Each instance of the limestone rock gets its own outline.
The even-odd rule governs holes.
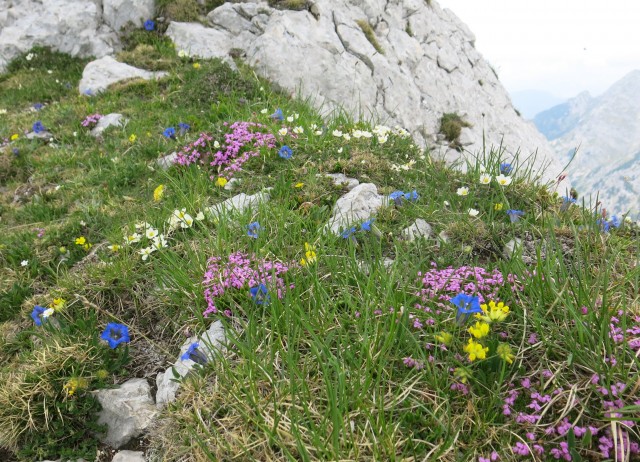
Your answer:
[[[9,61],[35,46],[48,47],[74,56],[85,57],[94,56],[101,57],[112,53],[119,48],[119,39],[112,29],[102,23],[102,10],[100,1],[73,0],[1,0],[0,5],[0,72],[4,71]]]
[[[272,188],[268,188],[267,190],[252,195],[248,195],[244,193],[241,193],[219,204],[212,206],[208,209],[214,218],[223,215],[233,213],[241,213],[248,208],[250,209],[258,206],[259,204],[267,202],[270,200],[270,194],[267,192]]]
[[[340,109],[356,116],[374,114],[388,125],[398,125],[407,128],[421,147],[431,147],[433,138],[439,131],[440,118],[445,113],[464,114],[471,127],[464,130],[461,139],[464,152],[450,151],[446,153],[446,160],[471,159],[483,150],[483,134],[488,148],[502,146],[507,150],[503,157],[508,162],[519,150],[521,162],[528,158],[544,181],[553,181],[562,168],[545,138],[531,124],[517,115],[506,91],[489,65],[475,49],[475,36],[449,9],[441,9],[435,0],[370,0],[357,2],[346,0],[315,0],[309,10],[295,11],[270,8],[266,2],[226,3],[208,14],[209,27],[183,23],[171,23],[167,32],[178,48],[206,58],[215,57],[230,63],[229,51],[239,51],[256,71],[292,94],[308,97],[325,113]],[[371,43],[357,24],[357,20],[367,20],[373,27],[378,48]]]
[[[203,335],[199,336],[193,336],[183,343],[179,355],[173,366],[165,371],[158,374],[156,380],[157,387],[156,400],[156,405],[158,409],[162,409],[166,404],[175,400],[177,391],[180,385],[175,379],[174,370],[180,377],[184,377],[192,370],[196,363],[190,359],[182,359],[183,356],[194,342],[199,343],[198,351],[204,355],[208,361],[212,361],[215,357],[216,351],[224,348],[226,338],[223,326],[220,321],[215,321]]]
[[[103,6],[103,19],[105,23],[111,27],[114,31],[119,32],[121,28],[130,23],[135,27],[141,27],[145,20],[153,18],[155,10],[154,5],[154,0],[102,0]]]
[[[117,61],[109,56],[107,56],[88,63],[83,71],[83,75],[79,85],[79,92],[89,96],[98,94],[106,90],[108,86],[118,82],[130,79],[144,79],[144,80],[157,79],[166,76],[167,72],[152,72],[140,69]]]
[[[417,239],[423,238],[428,239],[432,233],[432,229],[430,224],[423,219],[418,218],[412,225],[406,228],[402,232],[402,236],[407,240],[411,242]]]
[[[116,113],[112,113],[102,117],[97,123],[95,127],[91,130],[90,134],[95,137],[97,137],[103,133],[106,129],[113,126],[120,127],[122,124],[123,115]]]
[[[131,439],[142,434],[149,426],[158,413],[153,400],[150,387],[145,379],[132,379],[115,388],[96,391],[96,396],[103,409],[98,414],[98,423],[107,425],[108,430],[102,441],[115,448],[122,447]]]
[[[145,462],[144,453],[140,451],[123,450],[115,454],[111,462]]]
[[[168,170],[175,162],[175,161],[178,157],[177,151],[172,153],[164,156],[156,160],[157,165],[163,170]]]
[[[519,237],[511,240],[505,244],[503,251],[503,255],[505,259],[510,260],[516,253],[520,248],[521,250],[522,241]]]
[[[369,219],[373,213],[377,211],[383,204],[385,200],[384,196],[378,194],[376,186],[371,183],[363,183],[355,187],[349,192],[336,201],[334,208],[332,217],[330,218],[328,226],[334,234],[340,235],[342,231],[350,226],[354,223],[364,221]]]

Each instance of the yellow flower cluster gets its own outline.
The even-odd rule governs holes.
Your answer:
[[[474,361],[477,359],[486,359],[486,355],[490,348],[484,346],[470,338],[468,344],[464,346],[463,350],[468,353],[470,361]]]
[[[512,352],[510,345],[509,345],[505,343],[500,343],[497,348],[497,355],[502,359],[507,362],[507,363],[512,364],[515,357],[515,356]]]
[[[476,338],[479,339],[484,337],[489,334],[490,327],[488,323],[482,322],[476,322],[474,326],[469,327],[468,332]]]
[[[480,307],[482,310],[483,314],[477,313],[476,317],[488,323],[497,322],[501,322],[505,320],[508,315],[510,311],[509,307],[500,302],[496,304],[494,301],[490,301],[488,305],[483,303]]]
[[[78,390],[82,390],[88,388],[88,382],[85,378],[75,377],[70,379],[69,379],[63,387],[63,389],[69,397],[73,396]]]
[[[447,332],[442,331],[438,334],[435,335],[435,340],[442,344],[449,346],[450,344],[453,339],[453,335]]]
[[[65,307],[66,303],[66,301],[62,298],[55,298],[51,304],[50,303],[49,307],[56,311],[60,311],[61,310]]]
[[[304,246],[305,248],[305,258],[301,259],[300,263],[302,266],[306,266],[314,263],[317,259],[317,255],[315,251],[315,247],[305,242]]]
[[[75,239],[75,244],[80,246],[86,251],[88,251],[92,246],[93,245],[89,243],[84,236],[81,236]]]
[[[155,188],[153,193],[153,197],[155,202],[159,202],[162,198],[164,193],[164,186],[165,185],[161,184]]]

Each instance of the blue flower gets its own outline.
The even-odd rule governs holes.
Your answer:
[[[92,89],[89,88],[87,89],[83,92],[85,94],[83,95],[89,96],[93,96],[93,92]]]
[[[284,119],[283,113],[281,109],[278,108],[274,113],[269,116],[271,118],[276,120],[283,121]]]
[[[37,134],[44,132],[46,129],[44,126],[41,121],[37,121],[33,124],[32,128],[33,132]]]
[[[180,135],[183,135],[191,128],[189,124],[180,122],[178,125],[180,131]]]
[[[37,111],[43,108],[45,106],[41,103],[36,103],[33,105],[33,109]]]
[[[188,350],[179,358],[183,361],[190,360],[202,365],[205,365],[208,361],[206,356],[199,349],[199,343],[194,341],[188,348]]]
[[[364,231],[371,231],[371,227],[375,219],[373,218],[366,221],[361,224],[361,230]]]
[[[482,309],[480,308],[479,299],[478,297],[461,293],[449,300],[458,309],[456,313],[456,324],[462,325],[466,322],[470,315],[476,313],[481,313]]]
[[[248,230],[247,234],[251,237],[257,239],[258,237],[258,233],[261,228],[260,224],[257,222],[253,222],[248,225],[247,226]]]
[[[397,191],[392,192],[389,196],[390,199],[394,201],[394,203],[398,206],[402,205],[402,202],[405,197],[405,193],[402,191],[397,190]]]
[[[149,31],[153,31],[155,28],[155,23],[154,21],[149,19],[144,22],[144,26],[145,30]]]
[[[509,163],[502,163],[500,166],[500,173],[504,175],[509,175],[512,171],[513,169],[511,164]]]
[[[250,292],[253,299],[256,304],[260,305],[264,305],[270,301],[270,295],[268,295],[268,291],[265,284],[262,283],[257,286],[250,288]]]
[[[287,146],[285,145],[279,150],[278,154],[281,158],[285,159],[289,159],[291,158],[293,153],[291,149]]]
[[[596,224],[598,224],[602,232],[608,233],[610,229],[611,225],[610,222],[602,219],[597,219],[596,222]]]
[[[125,325],[117,323],[108,323],[105,329],[102,333],[100,337],[103,340],[107,341],[111,349],[115,349],[120,343],[126,343],[130,342],[128,327]]]
[[[563,202],[560,208],[560,211],[564,212],[565,211],[569,208],[571,204],[574,204],[578,201],[572,197],[562,196]]]
[[[19,154],[19,150],[18,148],[14,148],[13,147],[12,152],[15,156],[18,156]]]
[[[417,201],[419,197],[417,191],[415,190],[411,191],[404,194],[405,199],[409,200],[410,201]]]
[[[524,211],[510,209],[506,211],[506,212],[509,217],[511,222],[513,223],[518,222],[523,215],[524,215]]]
[[[167,127],[163,132],[163,136],[164,136],[167,138],[175,139],[175,128],[173,127]]]
[[[31,317],[33,320],[36,326],[41,326],[42,324],[42,317],[43,313],[47,310],[44,307],[36,305],[32,311],[31,313]]]
[[[352,236],[356,231],[356,227],[352,227],[348,229],[345,229],[341,234],[341,236],[345,239],[352,237]]]
[[[622,221],[617,215],[613,215],[610,220],[611,226],[612,224],[615,228],[619,228],[622,224]]]

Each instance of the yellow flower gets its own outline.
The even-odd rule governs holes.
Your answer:
[[[317,255],[315,251],[315,248],[306,242],[305,243],[304,245],[305,249],[305,258],[301,259],[300,263],[301,263],[302,266],[306,266],[311,264],[315,262],[317,259]]]
[[[129,141],[130,143],[134,143],[136,141],[137,137],[135,134],[131,134],[129,137]]]
[[[458,379],[462,383],[467,383],[468,379],[471,378],[472,374],[470,370],[464,367],[459,367],[454,370],[454,377]]]
[[[92,244],[88,243],[87,243],[83,245],[83,249],[86,251],[88,251],[91,247],[92,249]]]
[[[438,334],[435,335],[435,340],[442,344],[449,345],[453,338],[452,334],[443,331]]]
[[[105,380],[109,375],[108,371],[104,369],[101,369],[96,372],[96,377],[100,380]]]
[[[65,246],[61,246],[59,249],[59,251],[61,254],[65,254],[67,251],[66,247]]]
[[[216,185],[220,187],[224,187],[228,182],[228,180],[227,179],[223,177],[219,177],[216,181]]]
[[[76,391],[86,389],[88,385],[88,381],[83,378],[75,377],[68,380],[67,382],[63,387],[63,389],[69,397],[75,395]]]
[[[303,184],[305,183],[299,182],[295,184],[294,187],[297,188],[301,188],[305,185]]]
[[[464,346],[463,350],[469,354],[469,360],[474,361],[478,359],[486,359],[486,354],[490,348],[486,347],[483,347],[483,345],[479,343],[474,341],[473,339],[469,339],[468,344]]]
[[[481,338],[487,336],[489,332],[489,324],[482,322],[476,322],[474,326],[469,327],[468,332],[476,338],[480,339]]]
[[[194,63],[193,64],[193,68],[196,69],[200,69],[201,66],[200,63],[196,62]]]
[[[499,211],[503,210],[503,203],[497,203],[494,205],[494,209],[495,211]]]
[[[81,236],[75,239],[75,244],[82,246],[86,244],[86,240],[84,236]]]
[[[20,136],[16,133],[12,135],[11,134],[10,140],[13,141],[17,140],[19,137]]]
[[[488,305],[483,303],[480,307],[482,310],[483,314],[477,313],[476,317],[488,323],[504,321],[510,312],[510,308],[502,302],[496,304],[494,301],[490,301]]]
[[[59,311],[65,307],[66,303],[66,301],[62,298],[55,298],[51,304],[50,303],[50,308],[54,309],[55,311]]]
[[[113,252],[118,252],[120,250],[121,246],[117,244],[113,244],[107,247]]]
[[[159,202],[162,198],[164,191],[164,186],[165,185],[161,184],[159,186],[154,189],[153,196],[155,202]]]
[[[505,343],[500,343],[497,348],[497,353],[499,357],[505,361],[510,364],[512,364],[515,357],[515,356],[512,352],[510,345],[509,345]]]

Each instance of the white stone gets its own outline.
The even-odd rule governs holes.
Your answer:
[[[522,244],[522,240],[520,238],[516,238],[509,241],[504,247],[503,251],[503,255],[505,259],[510,260],[521,248]]]
[[[196,363],[190,359],[181,359],[194,341],[199,343],[198,351],[204,354],[209,361],[213,361],[217,351],[223,351],[226,340],[226,336],[221,321],[215,321],[203,335],[199,336],[193,336],[183,343],[176,361],[173,365],[164,372],[158,374],[156,380],[157,389],[156,398],[156,407],[160,409],[164,408],[168,403],[176,400],[176,394],[180,384],[176,379],[174,372],[181,378],[186,376],[192,370]]]
[[[232,178],[225,184],[226,185],[222,188],[229,191],[232,190],[240,184],[240,180],[236,178]]]
[[[95,394],[103,409],[98,414],[98,424],[107,424],[107,434],[100,439],[114,448],[120,448],[132,439],[144,433],[158,413],[153,400],[150,387],[145,379],[132,379],[115,388],[98,390]]]
[[[333,182],[336,186],[344,186],[350,191],[360,184],[357,179],[349,177],[341,173],[332,173],[330,174],[325,174],[324,176],[331,178]]]
[[[154,0],[102,0],[103,6],[103,21],[118,33],[123,27],[130,23],[135,27],[141,27],[146,20],[153,18],[155,13]]]
[[[177,151],[172,153],[164,156],[156,160],[157,165],[163,170],[168,170],[175,162],[175,161],[178,157]]]
[[[108,128],[113,126],[118,127],[122,126],[123,115],[116,113],[112,113],[106,115],[99,119],[95,127],[91,130],[90,134],[95,137],[99,136]]]
[[[345,195],[338,199],[334,207],[333,214],[329,221],[328,226],[334,234],[340,235],[342,231],[355,223],[368,220],[385,202],[384,196],[378,194],[376,186],[371,183],[364,183],[358,185]]]
[[[112,462],[145,462],[144,453],[140,451],[123,450],[116,453],[113,457]]]
[[[97,94],[106,90],[108,86],[121,81],[132,79],[143,79],[145,80],[158,79],[168,74],[165,72],[152,72],[144,70],[116,61],[114,58],[107,56],[91,62],[87,64],[83,72],[82,78],[79,84],[79,92],[88,96]]]
[[[404,238],[410,242],[422,238],[427,239],[431,236],[432,230],[431,225],[424,220],[418,217],[412,225],[404,229],[401,234]]]
[[[258,206],[259,204],[268,202],[270,200],[270,196],[269,192],[271,188],[267,188],[266,190],[252,195],[248,195],[244,193],[241,193],[223,202],[210,207],[208,210],[212,215],[214,217],[218,217],[222,215],[234,213],[241,213],[247,209],[251,209]]]
[[[543,181],[553,181],[562,168],[547,141],[532,124],[517,116],[508,94],[489,65],[475,49],[475,37],[451,11],[441,9],[435,0],[396,0],[359,2],[344,0],[314,0],[312,11],[275,10],[262,2],[223,5],[208,15],[211,27],[171,22],[167,33],[179,48],[204,57],[216,57],[230,63],[229,50],[241,50],[248,64],[260,74],[290,93],[309,99],[325,114],[338,110],[368,118],[372,115],[391,126],[398,125],[408,128],[419,147],[430,147],[444,113],[467,113],[465,118],[473,127],[464,130],[461,140],[465,150],[447,152],[445,158],[449,162],[467,159],[474,162],[486,139],[486,150],[503,146],[505,160],[509,161],[519,152],[520,161],[532,162],[535,171],[542,174]],[[378,52],[355,23],[363,18],[374,25],[376,39],[385,54]]]

